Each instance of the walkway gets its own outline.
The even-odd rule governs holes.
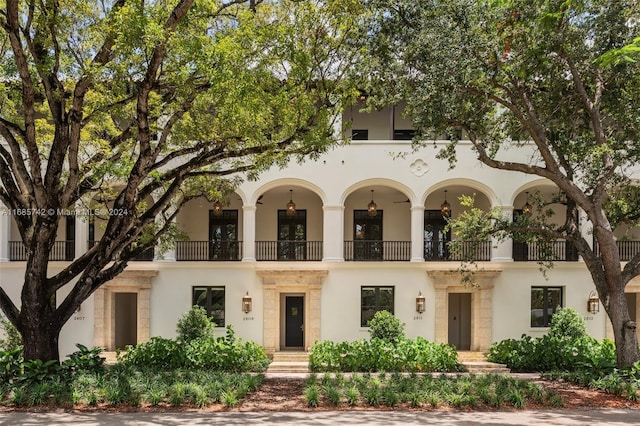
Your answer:
[[[570,410],[517,411],[497,412],[440,412],[418,411],[355,411],[274,412],[228,412],[206,413],[187,412],[177,413],[117,413],[113,414],[73,413],[0,413],[0,425],[34,426],[73,425],[99,426],[106,425],[134,425],[138,426],[161,425],[245,425],[249,424],[272,425],[290,424],[294,425],[424,425],[463,425],[467,426],[486,425],[511,425],[515,426],[530,425],[613,425],[635,425],[640,423],[640,410],[616,409],[601,409],[587,410]]]

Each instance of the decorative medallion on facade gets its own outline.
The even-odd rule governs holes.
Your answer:
[[[427,163],[421,159],[416,159],[410,166],[410,170],[418,177],[422,176],[429,171],[429,167]]]

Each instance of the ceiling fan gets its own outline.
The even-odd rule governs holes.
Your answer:
[[[406,200],[400,201],[394,201],[394,203],[410,203],[410,199],[408,197]]]
[[[256,202],[257,205],[262,205],[263,203],[261,201],[262,197],[263,199],[264,194],[260,195]]]

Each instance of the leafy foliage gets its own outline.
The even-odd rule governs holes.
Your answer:
[[[127,351],[118,360],[123,364],[143,368],[166,370],[179,368],[196,369],[209,369],[217,371],[264,371],[268,365],[269,361],[263,348],[254,342],[241,340],[236,338],[232,328],[229,324],[226,336],[217,338],[212,336],[206,336],[184,341],[157,337],[152,337],[149,342],[127,347]]]
[[[420,336],[413,340],[401,338],[394,343],[387,340],[376,338],[347,342],[335,343],[331,341],[325,341],[317,343],[312,347],[309,357],[309,366],[312,371],[347,372],[402,371],[430,372],[435,371],[459,371],[461,367],[457,362],[457,353],[454,347],[450,345],[430,342]]]
[[[508,339],[492,344],[487,357],[489,361],[505,364],[514,371],[540,372],[557,371],[577,371],[585,369],[601,372],[612,371],[616,364],[615,346],[612,341],[606,339],[599,341],[587,335],[582,320],[573,309],[563,308],[552,317],[552,323],[549,333],[540,338],[533,338],[524,334],[520,339]]]
[[[28,254],[24,285],[35,291],[23,292],[21,303],[16,305],[0,286],[0,306],[6,315],[30,341],[25,342],[25,358],[59,359],[56,343],[62,326],[96,289],[123,271],[129,261],[153,246],[166,247],[179,232],[174,221],[181,207],[194,198],[222,199],[244,179],[254,179],[265,170],[319,155],[337,141],[334,125],[342,107],[355,100],[354,84],[347,79],[349,68],[361,58],[352,42],[361,8],[357,0],[304,1],[202,0],[135,2],[124,0],[97,2],[83,0],[75,2],[3,2],[0,29],[0,159],[0,202],[7,208],[22,211],[59,212],[99,211],[96,220],[103,223],[103,238],[55,274],[47,274],[49,253],[61,222],[57,217],[35,214],[14,215],[15,224]],[[66,287],[65,297],[52,304],[56,291]],[[48,324],[48,334],[40,331],[36,324]]]
[[[10,352],[22,346],[22,338],[20,334],[16,328],[7,318],[0,314],[0,328],[4,335],[4,336],[0,341],[0,350]]]
[[[389,312],[385,310],[377,311],[372,319],[368,323],[371,338],[376,338],[388,341],[393,344],[404,338],[404,324],[399,319]]]
[[[479,1],[401,0],[364,0],[367,16],[362,25],[362,37],[366,40],[369,57],[361,69],[362,84],[370,95],[367,102],[371,108],[407,101],[405,110],[416,130],[415,149],[423,149],[432,144],[440,150],[437,156],[455,167],[462,137],[468,141],[481,163],[498,171],[522,173],[554,184],[557,195],[534,196],[535,215],[522,215],[516,220],[478,211],[458,219],[459,238],[477,242],[477,235],[508,236],[519,242],[536,242],[542,249],[540,264],[545,269],[555,260],[549,243],[568,240],[585,261],[601,300],[610,300],[615,314],[611,314],[619,366],[629,366],[640,359],[636,334],[623,326],[629,317],[624,301],[624,286],[639,273],[640,255],[621,266],[615,229],[620,223],[632,227],[640,225],[636,167],[640,160],[640,76],[637,24],[640,11],[633,0],[530,1],[526,0]],[[592,236],[586,237],[578,220],[579,211],[584,212],[594,231]],[[449,142],[443,142],[441,135],[448,135]]]
[[[181,317],[177,324],[177,340],[184,343],[203,338],[212,337],[215,329],[215,323],[208,317],[205,309],[197,305],[195,305]]]

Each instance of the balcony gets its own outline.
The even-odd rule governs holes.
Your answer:
[[[281,241],[255,241],[256,261],[321,261],[323,254],[323,241],[318,241],[281,240]]]
[[[615,241],[618,248],[618,253],[621,261],[628,261],[635,255],[640,251],[640,241],[632,240],[625,240],[621,241]],[[594,250],[597,255],[600,255],[599,245],[596,243],[594,243]]]
[[[242,258],[242,241],[219,241],[215,242],[207,241],[176,241],[176,261],[240,261]]]
[[[450,242],[444,241],[424,240],[424,257],[425,261],[462,261],[466,260],[485,261],[490,261],[491,257],[491,242],[487,241],[478,241],[456,242],[456,250],[452,251],[449,246]]]
[[[72,261],[75,256],[75,241],[72,240],[68,241],[55,241],[48,258],[51,261]],[[9,241],[9,261],[27,261],[27,251],[22,241]]]
[[[344,255],[345,261],[409,261],[411,258],[411,241],[390,241],[368,240],[356,240],[354,241],[344,241]]]
[[[525,243],[513,241],[513,257],[514,261],[578,261],[578,253],[576,248],[571,242],[563,240],[558,241]]]
[[[153,261],[155,256],[155,252],[154,247],[150,247],[135,257],[130,260],[135,261]],[[88,240],[87,245],[88,249],[90,249],[94,246],[96,242],[92,240]]]

